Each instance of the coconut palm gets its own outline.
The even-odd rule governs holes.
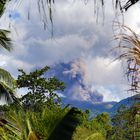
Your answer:
[[[0,68],[0,97],[5,96],[6,101],[11,101],[13,97],[14,100],[14,94],[13,94],[15,86],[15,84],[14,80],[8,71],[4,70],[5,69]],[[9,51],[11,50],[11,41],[9,37],[8,36],[9,31],[2,29],[0,29],[0,46],[4,48]],[[0,17],[2,16],[6,7],[6,5],[9,0],[1,0],[0,3]]]

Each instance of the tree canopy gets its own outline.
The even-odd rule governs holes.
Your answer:
[[[65,87],[64,83],[60,81],[55,77],[51,77],[47,78],[46,79],[45,74],[49,69],[49,68],[47,65],[46,67],[36,70],[27,74],[22,70],[20,68],[19,72],[21,72],[21,75],[18,76],[17,83],[17,87],[20,88],[27,88],[28,90],[28,91],[21,99],[22,102],[25,107],[28,107],[34,110],[38,110],[39,108],[43,107],[44,104],[52,105],[53,104],[59,105],[60,101],[60,97],[57,94],[58,91],[63,91]]]

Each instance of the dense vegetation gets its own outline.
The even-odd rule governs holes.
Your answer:
[[[61,108],[63,107],[58,107],[54,105],[43,107],[39,112],[35,112],[27,109],[26,110],[21,107],[14,104],[10,104],[12,105],[5,106],[1,106],[1,110],[5,111],[4,112],[3,117],[1,117],[0,130],[0,138],[3,140],[11,140],[15,139],[19,140],[23,139],[24,140],[60,140],[58,139],[65,140],[130,140],[132,136],[131,132],[132,130],[132,123],[130,110],[124,108],[120,108],[116,114],[111,118],[107,113],[103,113],[96,116],[95,118],[89,119],[89,112],[88,110],[84,111],[82,111],[76,108],[67,107]]]
[[[66,140],[127,140],[131,139],[132,135],[132,109],[128,109],[122,106],[114,116],[110,117],[109,114],[105,113],[100,114],[91,119],[89,110],[83,111],[77,108],[62,105],[60,98],[57,94],[58,90],[63,91],[65,87],[64,83],[60,81],[55,77],[46,77],[46,72],[50,69],[46,65],[46,67],[34,71],[27,74],[22,70],[18,70],[21,72],[16,81],[15,79],[17,88],[27,88],[27,93],[20,98],[16,98],[12,103],[2,106],[0,106],[1,113],[0,122],[0,139],[5,140],[14,140],[12,139],[21,140]]]

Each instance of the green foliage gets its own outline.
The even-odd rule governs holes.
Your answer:
[[[21,109],[18,111],[12,108],[12,109],[5,113],[6,118],[4,119],[8,120],[9,123],[3,126],[0,131],[0,139],[3,140],[7,139],[10,140],[14,140],[12,139],[18,140],[22,140],[20,139],[27,140],[40,140],[38,139],[46,140],[48,139],[50,135],[53,131],[58,123],[62,120],[67,113],[69,109],[66,108],[62,109],[59,106],[57,109],[56,105],[54,108],[53,105],[51,109],[46,107],[42,112],[39,112],[25,111]]]
[[[0,139],[3,140],[14,140],[12,139],[18,140],[22,140],[20,139],[27,140],[56,140],[56,138],[63,140],[70,140],[74,138],[77,138],[73,134],[77,128],[77,127],[84,126],[86,121],[87,122],[88,122],[89,112],[87,111],[83,112],[80,110],[76,108],[64,108],[58,107],[54,105],[48,108],[47,106],[42,110],[39,112],[35,112],[30,110],[26,110],[22,109],[23,108],[18,109],[10,104],[10,105],[5,106],[1,107],[5,113],[5,117],[3,118],[8,122],[4,124],[3,123],[3,127],[0,127]],[[101,138],[102,134],[94,135]],[[88,129],[87,133],[90,130]],[[90,135],[92,134],[91,132]]]
[[[28,88],[28,93],[21,98],[21,100],[23,104],[26,108],[32,109],[35,111],[40,110],[41,107],[42,109],[45,104],[51,105],[54,104],[59,105],[60,101],[60,99],[56,92],[61,91],[63,91],[65,87],[64,83],[59,81],[56,77],[52,77],[48,78],[44,77],[44,75],[49,69],[49,67],[47,66],[41,69],[37,70],[36,70],[27,74],[22,70],[19,70],[20,73],[21,71],[21,75],[18,76],[17,83],[18,88]]]
[[[0,105],[0,112],[6,112],[10,110],[8,109],[10,109],[8,105]]]
[[[16,86],[16,82],[9,72],[5,70],[0,68],[0,98],[3,96],[5,96],[5,98],[7,102],[11,102],[13,98],[13,100],[17,100],[16,99],[14,95],[14,94]]]
[[[102,134],[104,134],[102,135],[106,137],[107,136],[107,132],[111,130],[112,129],[111,125],[111,121],[108,113],[103,113],[99,115],[93,120],[93,126],[97,131],[98,129],[98,133],[99,132]]]
[[[12,140],[14,139],[19,140],[23,139],[24,140],[37,140],[56,140],[57,138],[63,140],[118,140],[130,140],[132,135],[131,134],[131,128],[132,128],[131,124],[132,118],[131,114],[133,110],[128,110],[127,108],[121,107],[112,119],[112,123],[108,114],[107,113],[103,113],[98,115],[94,118],[91,120],[89,120],[89,113],[88,111],[84,111],[84,112],[76,108],[63,108],[53,105],[50,107],[44,107],[44,109],[39,112],[35,112],[30,110],[25,110],[21,108],[19,109],[13,107],[15,106],[7,105],[9,106],[5,106],[1,107],[5,113],[5,117],[4,118],[7,122],[2,126],[4,127],[0,127],[0,139],[4,140],[9,139],[7,140]]]
[[[10,32],[6,30],[0,29],[0,45],[4,48],[9,51],[11,50],[12,46],[11,40],[8,36]]]
[[[107,135],[107,132],[111,130],[112,127],[111,124],[109,115],[107,113],[103,113],[99,115],[91,120],[87,119],[90,117],[88,116],[87,115],[85,111],[85,113],[86,119],[83,119],[83,123],[77,127],[77,128],[73,136],[73,140],[97,140],[95,139],[105,140]]]
[[[94,133],[92,134],[85,139],[86,140],[105,140],[105,137],[100,133]]]
[[[16,83],[14,79],[9,72],[1,68],[0,69],[0,83],[6,88],[13,90],[16,88]]]
[[[70,108],[65,108],[63,109],[59,107],[53,106],[50,108],[45,108],[40,112],[25,111],[21,109],[18,112],[17,110],[12,108],[5,114],[5,118],[8,122],[2,126],[4,127],[0,127],[0,139],[3,140],[14,140],[12,139],[18,140],[22,140],[20,139],[27,140],[56,140],[57,138],[63,140],[71,140],[73,133],[78,125],[80,125],[82,121],[83,120],[81,116],[85,113],[78,109],[74,108],[68,109]]]
[[[112,121],[112,126],[113,124],[112,131],[111,129],[108,133],[108,137],[107,135],[108,140],[127,140],[131,139],[132,135],[132,121],[133,123],[132,112],[134,110],[130,109],[129,109],[123,106],[121,106],[118,110],[116,114],[113,116]]]
[[[83,119],[83,113],[82,111],[78,109],[73,107],[74,108],[69,109],[69,111],[67,113],[60,122],[61,123],[58,123],[57,127],[56,127],[51,135],[48,140],[55,140],[57,139],[60,140],[58,139],[63,140],[71,140],[74,132],[77,126],[81,124]]]

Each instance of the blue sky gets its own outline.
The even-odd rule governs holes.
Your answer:
[[[1,61],[0,66],[4,68],[10,72],[15,78],[18,74],[17,68],[22,68],[28,72],[38,67],[48,65],[52,67],[52,71],[53,75],[56,75],[65,82],[67,83],[67,87],[63,95],[65,98],[77,100],[81,100],[93,102],[112,101],[118,101],[130,95],[127,94],[126,91],[129,87],[126,81],[124,74],[124,68],[122,67],[122,63],[118,61],[112,62],[116,57],[112,53],[110,50],[115,43],[112,43],[113,34],[112,27],[112,22],[115,16],[112,9],[111,2],[106,5],[105,10],[105,19],[103,23],[102,12],[99,16],[99,22],[97,25],[94,13],[93,7],[93,2],[91,1],[85,6],[82,1],[78,1],[74,2],[71,0],[61,0],[60,2],[56,1],[54,8],[53,18],[54,26],[54,35],[52,39],[50,31],[51,29],[50,23],[48,23],[48,30],[44,30],[42,22],[40,20],[41,18],[36,10],[37,8],[35,1],[31,1],[32,3],[30,8],[28,2],[22,3],[19,7],[13,8],[9,7],[4,15],[1,20],[1,28],[8,28],[10,23],[11,36],[13,39],[14,47],[11,53],[1,50],[0,53]],[[140,21],[138,20],[139,6],[140,5],[136,5],[125,14],[125,24],[130,27],[138,33],[140,32]],[[28,20],[28,9],[30,9],[30,20]],[[10,18],[7,13],[12,11]]]

